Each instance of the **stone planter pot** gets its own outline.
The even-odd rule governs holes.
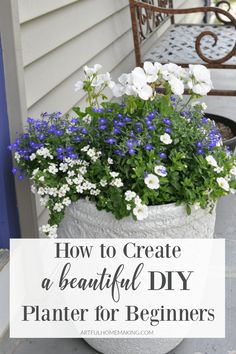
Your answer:
[[[234,152],[236,148],[236,122],[233,120],[229,118],[227,118],[223,116],[218,115],[209,113],[206,113],[205,116],[213,120],[217,123],[217,122],[222,123],[227,127],[229,127],[234,135],[231,139],[228,139],[224,141],[224,145],[228,146],[232,152]]]
[[[66,238],[166,238],[209,238],[213,237],[215,222],[215,208],[211,214],[206,210],[201,209],[193,210],[191,215],[187,216],[184,206],[175,206],[175,204],[171,204],[149,207],[149,213],[148,218],[143,221],[135,221],[130,217],[117,221],[112,214],[105,211],[98,211],[95,205],[88,201],[82,200],[72,204],[67,209],[64,218],[59,228],[59,237]],[[106,354],[163,354],[167,353],[177,346],[183,340],[179,338],[175,339],[151,339],[139,338],[135,339],[91,338],[87,338],[86,341],[94,348],[100,352]]]

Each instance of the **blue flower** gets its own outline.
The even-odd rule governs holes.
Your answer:
[[[166,158],[167,157],[166,153],[162,152],[159,154],[160,158]]]
[[[197,151],[198,155],[203,155],[204,153],[205,152],[201,149],[198,149]]]
[[[112,138],[107,138],[105,141],[109,144],[111,145],[115,143],[116,143],[116,139]]]
[[[34,119],[30,117],[28,117],[27,120],[28,123],[30,124],[34,122]]]
[[[163,130],[167,133],[171,133],[172,131],[172,129],[170,128],[166,128]]]
[[[99,123],[102,125],[106,123],[107,121],[107,119],[105,118],[99,118]]]
[[[145,145],[144,148],[146,150],[153,150],[153,145],[149,143]]]
[[[17,173],[17,168],[13,167],[12,169],[12,173],[15,174]]]
[[[61,130],[56,130],[55,133],[55,135],[59,136],[63,136],[64,134],[65,133]]]
[[[165,118],[162,120],[164,124],[169,125],[171,125],[173,123],[169,120],[171,119]]]
[[[106,130],[107,128],[107,126],[105,125],[99,125],[98,129],[101,130]]]
[[[133,155],[137,152],[133,149],[131,147],[128,151],[128,153],[131,155]]]
[[[64,152],[64,148],[60,147],[59,146],[56,150],[58,154],[60,154]]]

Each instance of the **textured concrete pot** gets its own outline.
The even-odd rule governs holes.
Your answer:
[[[130,217],[117,221],[112,214],[105,211],[98,211],[93,203],[83,200],[73,203],[73,204],[67,208],[65,216],[59,228],[59,237],[68,238],[168,238],[209,238],[213,237],[215,222],[215,208],[211,215],[208,210],[197,209],[193,211],[191,215],[187,216],[184,206],[176,206],[173,204],[149,207],[149,217],[143,221],[136,222]],[[94,348],[100,352],[106,354],[163,354],[167,353],[177,346],[183,340],[179,338],[175,339],[147,339],[143,338],[139,339],[87,338],[86,341]]]

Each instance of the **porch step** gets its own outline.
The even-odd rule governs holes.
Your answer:
[[[0,249],[0,315],[0,338],[2,337],[8,328],[9,324],[9,251],[7,250]]]

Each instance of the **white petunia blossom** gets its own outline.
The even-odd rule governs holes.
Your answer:
[[[214,167],[218,167],[217,161],[216,161],[214,157],[210,155],[208,155],[207,157],[206,155],[206,160],[208,163],[210,165]]]
[[[156,174],[162,177],[166,177],[167,175],[167,171],[165,166],[161,165],[157,165],[156,167],[155,165],[154,171]]]
[[[136,206],[138,206],[142,205],[142,201],[140,197],[138,196],[137,195],[134,199],[134,202]]]
[[[171,136],[167,133],[166,133],[160,136],[161,143],[162,142],[166,145],[168,145],[172,143],[172,141]]]
[[[228,192],[230,189],[230,187],[227,180],[226,179],[222,177],[219,177],[216,179],[219,186],[223,189]]]
[[[109,163],[107,164],[111,164],[110,165],[114,163],[113,159],[112,158],[108,158],[107,162]]]
[[[234,176],[236,176],[236,166],[235,166],[230,170],[230,174]]]
[[[138,219],[137,220],[141,221],[148,217],[148,207],[145,205],[140,205],[136,206],[133,210],[133,212],[134,216]]]
[[[154,190],[159,189],[160,185],[159,179],[156,175],[152,174],[148,174],[147,177],[145,177],[144,181],[147,186],[149,189],[153,189]]]

